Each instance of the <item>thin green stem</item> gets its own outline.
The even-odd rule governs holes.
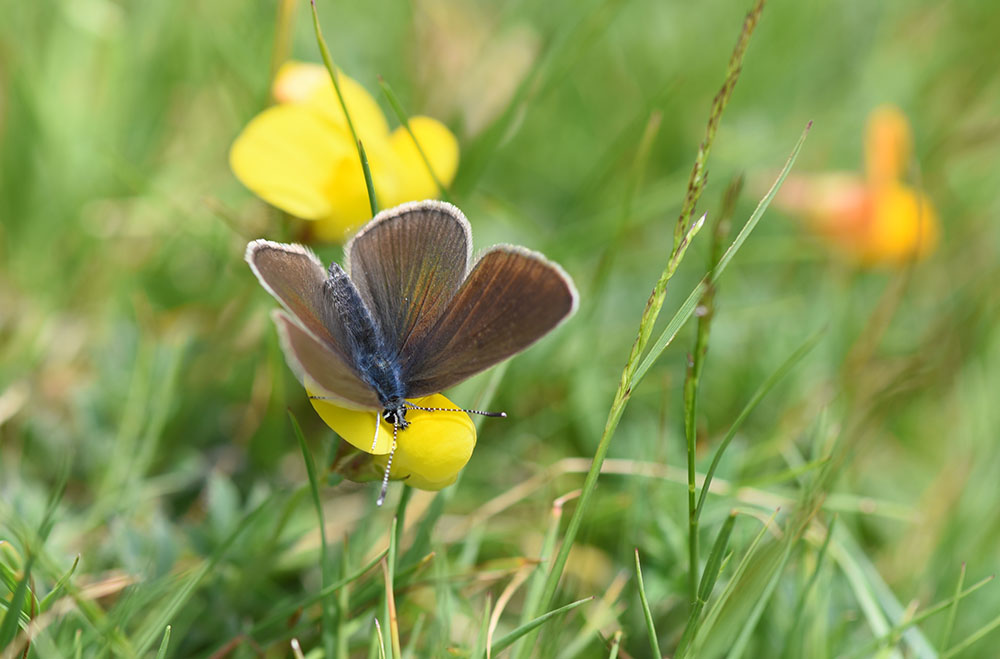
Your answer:
[[[696,604],[699,583],[699,512],[697,504],[696,468],[697,446],[697,405],[701,376],[708,347],[711,323],[714,316],[714,306],[716,287],[713,283],[705,288],[698,307],[695,344],[688,365],[684,386],[685,430],[688,474],[689,568],[689,595],[693,608]],[[721,211],[717,219],[708,258],[708,272],[714,272],[722,256],[724,242],[728,234],[730,221],[734,211],[736,201],[742,188],[742,178],[738,177],[727,187]]]
[[[446,201],[451,201],[447,188],[438,177],[427,155],[412,129],[410,125],[408,116],[398,99],[389,85],[382,76],[378,76],[378,82],[391,107],[396,115],[398,120],[408,133],[413,141],[425,165],[428,172],[438,189],[442,197]]]
[[[332,58],[322,33],[316,7],[315,0],[310,0],[314,31],[324,64],[328,71],[333,84],[337,97],[356,147],[364,175],[372,216],[377,214],[378,208],[372,179],[367,159],[360,139],[357,133],[344,99],[339,82],[339,72]]]
[[[675,232],[674,246],[665,268],[648,299],[640,323],[638,332],[622,374],[604,429],[582,489],[580,498],[570,519],[559,552],[547,577],[538,611],[550,608],[569,554],[594,490],[612,438],[633,391],[641,356],[645,350],[665,298],[667,285],[677,268],[691,240],[701,227],[703,219],[689,226],[687,220],[699,198],[704,185],[704,167],[720,116],[727,103],[739,71],[750,33],[757,22],[764,3],[759,1],[745,20],[740,38],[735,49],[722,93],[716,97],[706,134],[692,173],[692,180],[701,182],[689,189],[678,223],[679,227]]]
[[[647,632],[651,648],[655,657],[662,657],[652,616],[645,590],[642,575],[638,549],[636,548],[634,553],[637,584],[642,608],[645,619]]]

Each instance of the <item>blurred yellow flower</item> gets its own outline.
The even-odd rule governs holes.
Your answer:
[[[405,416],[409,426],[397,433],[397,447],[390,472],[390,479],[401,480],[414,487],[427,490],[439,490],[454,483],[459,472],[471,457],[476,441],[476,429],[467,413],[459,411],[429,411],[410,409]],[[392,441],[393,426],[383,420],[380,424],[374,452],[371,447],[378,412],[371,410],[352,410],[337,406],[326,400],[311,398],[311,403],[324,422],[355,448],[363,452],[372,454],[368,475],[373,479],[382,478]],[[455,405],[443,395],[435,394],[409,401],[421,407],[455,409]]]
[[[314,221],[314,234],[319,240],[340,241],[372,216],[362,169],[349,127],[326,69],[319,65],[289,62],[280,68],[272,89],[278,104],[255,116],[233,143],[230,152],[230,165],[237,178],[265,201],[297,217]],[[378,202],[381,208],[438,196],[438,189],[412,137],[403,125],[391,132],[378,104],[359,83],[340,73],[338,80],[351,118],[368,158]],[[457,138],[442,124],[433,118],[418,116],[409,119],[410,128],[442,185],[451,184],[457,170],[459,154]]]
[[[812,229],[837,249],[863,265],[899,265],[925,256],[933,250],[939,238],[939,222],[933,205],[927,196],[902,183],[905,166],[911,156],[912,140],[909,122],[899,109],[893,106],[881,106],[869,115],[865,143],[865,175],[843,172],[788,177],[775,200],[777,207],[804,217]]]

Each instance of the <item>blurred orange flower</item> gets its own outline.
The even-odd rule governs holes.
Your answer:
[[[924,257],[935,248],[939,235],[938,216],[931,201],[922,193],[906,185],[901,179],[912,150],[912,140],[909,122],[899,109],[893,106],[882,106],[871,112],[868,121],[865,142],[865,174],[838,172],[806,176],[789,176],[775,199],[776,205],[786,211],[804,217],[812,230],[841,252],[863,265],[897,265]]]
[[[237,178],[262,199],[295,216],[314,221],[314,235],[321,240],[339,242],[372,216],[362,170],[352,135],[327,70],[319,65],[288,61],[278,72],[272,90],[277,103],[255,117],[235,140],[230,151],[230,165]],[[359,83],[340,73],[338,80],[350,115],[368,158],[378,203],[383,207],[438,196],[438,188],[409,132],[402,126],[391,132],[378,104]],[[429,117],[417,116],[409,119],[410,127],[439,181],[448,186],[457,171],[459,155],[458,141],[445,125]]]

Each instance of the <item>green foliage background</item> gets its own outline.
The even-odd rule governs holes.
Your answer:
[[[227,148],[244,124],[267,104],[277,13],[274,2],[57,0],[4,4],[0,24],[0,543],[0,603],[6,611],[30,555],[34,557],[30,590],[41,600],[79,557],[28,656],[134,656],[155,652],[167,623],[173,628],[166,656],[286,656],[292,635],[321,657],[320,610],[306,601],[321,588],[319,544],[304,462],[285,409],[297,417],[317,461],[324,465],[335,444],[283,362],[266,310],[274,306],[241,260],[251,238],[294,239],[299,227],[242,189],[227,168]],[[1000,164],[999,8],[987,0],[852,2],[773,2],[766,7],[714,146],[700,212],[717,215],[727,182],[743,172],[749,181],[733,220],[745,222],[807,121],[815,122],[795,171],[860,169],[864,118],[878,103],[895,102],[913,121],[920,184],[939,207],[943,242],[929,260],[904,271],[853,269],[804,234],[795,221],[770,210],[721,280],[698,408],[699,472],[755,389],[815,331],[826,328],[817,347],[767,395],[728,448],[717,476],[735,486],[727,496],[710,496],[703,518],[703,562],[730,508],[739,510],[717,595],[779,499],[786,516],[810,487],[835,441],[841,448],[815,528],[839,522],[807,595],[824,536],[810,533],[794,547],[743,656],[934,656],[998,619],[1000,590],[991,583],[962,602],[947,641],[948,611],[931,618],[881,651],[867,645],[905,617],[953,594],[964,563],[967,586],[996,571],[1000,554],[1000,325]],[[543,251],[575,276],[583,300],[577,317],[501,371],[461,386],[451,398],[468,406],[495,385],[490,407],[507,411],[508,420],[482,422],[477,450],[458,484],[438,496],[414,492],[399,550],[411,562],[433,549],[434,559],[396,584],[400,635],[416,657],[475,653],[484,614],[525,561],[538,558],[555,499],[581,486],[580,466],[559,461],[592,457],[649,291],[665,264],[694,156],[747,5],[733,0],[664,3],[641,0],[457,3],[433,24],[435,2],[319,3],[325,34],[337,64],[374,94],[383,75],[412,113],[435,113],[459,134],[464,155],[453,197],[472,220],[477,247],[511,241]],[[625,474],[604,474],[587,514],[557,600],[600,597],[542,628],[535,656],[609,656],[605,640],[622,629],[622,656],[652,656],[635,581],[633,549],[637,547],[660,648],[673,653],[687,617],[686,489],[682,387],[695,327],[690,322],[636,390],[608,454]],[[489,46],[519,33],[535,54],[505,130],[472,134],[458,104],[473,79],[443,73],[440,53],[466,46],[478,33],[457,16],[476,17]],[[333,574],[351,574],[385,545],[400,486],[384,510],[374,508],[375,487],[343,483],[321,487]],[[355,582],[328,619],[337,622],[337,656],[370,656],[371,616],[383,614],[378,570]],[[667,318],[705,272],[710,231],[695,241],[667,294]],[[318,62],[307,4],[293,18],[293,54]],[[748,594],[712,630],[723,653],[747,617]],[[663,117],[641,176],[635,163],[640,137],[654,112]],[[517,627],[523,589],[509,603],[494,638]],[[1000,638],[993,632],[959,656],[994,658]],[[501,57],[483,76],[521,80],[510,60]],[[753,554],[750,568],[766,572],[774,547]],[[485,518],[486,504],[507,492],[512,504]],[[660,465],[657,478],[640,475],[646,464]],[[324,259],[340,259],[339,247],[325,246]],[[464,50],[486,61],[487,46]]]

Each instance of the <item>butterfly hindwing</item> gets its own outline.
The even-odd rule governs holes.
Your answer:
[[[403,359],[402,366],[409,398],[438,392],[456,384],[522,351],[554,328],[573,313],[577,304],[577,294],[572,282],[562,269],[538,253],[517,246],[499,245],[486,252],[476,264],[436,324],[426,335],[426,339]]]
[[[350,353],[348,332],[335,308],[328,299],[323,285],[328,276],[321,263],[311,251],[301,245],[277,243],[265,240],[255,240],[248,245],[245,258],[262,285],[299,323],[316,337],[329,344],[330,348],[345,360],[350,360]]]
[[[465,278],[471,253],[471,230],[468,222],[460,210],[450,204],[436,201],[426,201],[406,204],[381,213],[356,235],[346,247],[347,271],[380,329],[386,344],[396,356],[404,356],[414,347],[422,345]]]
[[[374,391],[360,379],[354,369],[338,355],[324,342],[294,321],[288,313],[276,309],[271,315],[277,327],[287,362],[301,382],[309,389],[319,388],[316,394],[335,401],[340,406],[358,409],[380,409],[381,405]]]

